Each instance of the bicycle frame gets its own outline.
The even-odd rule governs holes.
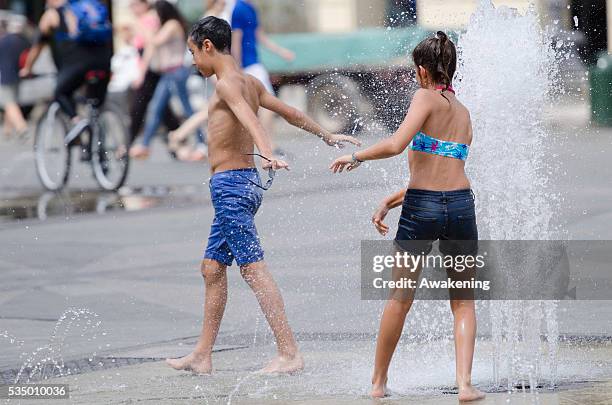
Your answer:
[[[80,120],[66,135],[64,139],[64,142],[67,147],[69,147],[73,141],[80,137],[85,131],[89,130],[90,134],[93,135],[94,128],[99,114],[97,109],[92,104],[88,102],[87,104],[89,110],[88,117]],[[59,105],[56,107],[59,108]]]

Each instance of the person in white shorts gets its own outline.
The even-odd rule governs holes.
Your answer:
[[[260,62],[257,47],[259,43],[286,61],[291,62],[295,59],[295,55],[292,51],[282,47],[271,40],[259,25],[257,9],[251,0],[237,0],[232,13],[232,54],[243,69],[245,73],[253,76],[259,80],[264,86],[269,93],[274,94],[274,92],[268,72]],[[260,120],[268,132],[272,134],[272,121],[274,114],[264,109],[261,113]]]

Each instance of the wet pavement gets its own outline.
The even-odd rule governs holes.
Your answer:
[[[247,348],[231,348],[213,353],[215,369],[212,375],[199,376],[173,370],[162,361],[89,372],[84,374],[49,380],[49,383],[69,384],[71,404],[133,403],[138,402],[154,403],[209,404],[354,404],[457,404],[456,390],[452,381],[452,367],[440,367],[442,357],[446,361],[452,360],[450,355],[452,342],[431,342],[415,352],[414,347],[403,346],[396,355],[389,386],[391,395],[383,400],[373,400],[368,397],[368,381],[374,346],[373,341],[357,341],[348,346],[340,342],[300,341],[307,366],[303,372],[290,376],[267,376],[256,372],[274,352],[272,342],[265,341]],[[561,381],[554,390],[544,387],[532,392],[528,389],[510,392],[486,386],[486,381],[476,378],[474,383],[487,393],[487,398],[477,404],[607,404],[612,396],[612,380],[597,377],[587,381]],[[594,346],[588,355],[572,355],[573,349],[561,348],[561,354],[569,356],[560,364],[560,368],[566,368],[576,361],[594,366],[603,359],[612,359],[612,346]],[[178,350],[175,342],[173,351],[166,346],[151,346],[134,354],[140,356],[178,355],[188,353],[188,346]],[[476,376],[487,366],[490,347],[484,342],[478,346],[474,367]],[[421,364],[418,368],[406,365],[417,361]],[[116,355],[130,356],[128,351]],[[423,381],[430,385],[423,389]]]
[[[31,353],[49,344],[50,337],[57,334],[56,321],[67,308],[85,308],[97,314],[95,328],[84,321],[62,332],[61,355],[79,374],[64,379],[71,384],[73,403],[118,403],[145,400],[152,403],[286,403],[288,399],[318,404],[365,403],[375,335],[382,303],[361,301],[358,252],[360,239],[379,239],[368,220],[382,197],[403,187],[406,178],[405,157],[363,166],[349,175],[331,176],[326,167],[339,152],[306,135],[286,134],[278,143],[291,154],[292,172],[280,173],[266,196],[257,220],[270,268],[283,292],[289,316],[309,365],[299,377],[257,378],[251,375],[272,353],[272,339],[254,298],[234,267],[228,270],[230,295],[215,358],[216,376],[207,379],[173,372],[156,360],[188,352],[201,327],[203,288],[198,269],[213,213],[207,190],[207,165],[174,162],[158,145],[151,161],[134,163],[126,188],[118,194],[98,193],[88,166],[77,168],[64,195],[44,194],[37,182],[29,145],[0,143],[0,375],[9,379]],[[559,367],[560,389],[550,393],[543,388],[534,401],[532,394],[512,393],[510,403],[606,403],[611,391],[612,366],[609,339],[612,334],[612,307],[609,302],[567,301],[560,304],[559,331],[579,346],[565,346]],[[560,215],[571,239],[612,239],[612,190],[601,183],[612,149],[612,130],[574,126],[564,122],[558,136],[563,145],[559,150],[564,169],[550,178],[559,192],[566,196]],[[452,393],[452,363],[448,341],[436,337],[421,348],[406,342],[394,363],[395,371],[391,386],[400,393],[388,403],[457,403]],[[452,328],[447,302],[417,304],[405,329],[408,337],[429,336],[422,319],[433,312],[440,336],[448,336]],[[492,373],[486,350],[478,350],[474,381],[489,387]],[[479,307],[479,344],[486,347],[491,331],[487,306]],[[490,396],[487,403],[508,403],[504,393]],[[436,353],[430,363],[414,353]],[[121,367],[97,366],[114,358]],[[399,212],[391,212],[387,222],[395,224]],[[364,136],[365,143],[372,143],[380,134]],[[1,335],[6,330],[15,342]]]

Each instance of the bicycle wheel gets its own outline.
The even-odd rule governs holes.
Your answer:
[[[53,102],[39,121],[36,128],[34,147],[36,170],[39,180],[46,189],[52,191],[57,191],[64,187],[67,182],[69,175],[71,159],[71,152],[69,147],[65,143],[64,138],[67,132],[67,125],[61,113],[59,104]]]
[[[129,167],[128,140],[128,135],[126,126],[123,121],[119,112],[108,107],[101,111],[98,121],[97,129],[94,129],[92,136],[92,166],[95,179],[104,190],[110,191],[114,191],[120,188],[124,183],[127,177]]]

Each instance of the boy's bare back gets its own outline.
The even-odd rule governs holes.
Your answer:
[[[253,112],[257,115],[260,105],[260,96],[263,86],[253,77],[237,71],[230,74],[217,82],[216,89],[209,102],[208,143],[209,162],[212,173],[235,169],[255,167],[254,158],[248,155],[254,153],[254,142],[248,131],[239,121],[226,102],[218,93],[221,88],[228,92],[239,92],[246,101]]]

